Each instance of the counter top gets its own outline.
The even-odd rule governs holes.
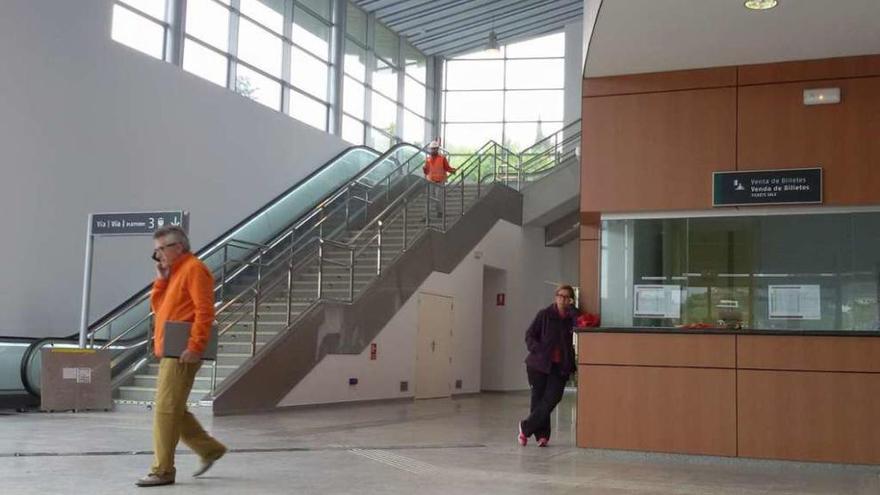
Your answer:
[[[801,330],[776,330],[744,329],[738,330],[722,328],[697,328],[693,329],[673,327],[630,327],[626,328],[614,327],[587,327],[587,328],[574,328],[575,333],[627,333],[631,334],[638,333],[663,334],[724,335],[759,335],[782,336],[814,336],[837,337],[880,337],[880,331],[845,331],[835,330],[831,331]]]

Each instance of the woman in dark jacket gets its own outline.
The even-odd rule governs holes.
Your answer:
[[[551,431],[550,414],[561,399],[570,374],[576,369],[572,332],[577,316],[577,310],[573,307],[574,291],[571,286],[563,285],[556,289],[554,304],[539,311],[526,333],[525,339],[529,353],[525,361],[531,392],[530,416],[519,423],[518,442],[525,447],[532,434],[536,438],[539,446],[544,447],[549,443]]]

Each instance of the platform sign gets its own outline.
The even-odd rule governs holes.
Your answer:
[[[145,212],[123,213],[99,213],[91,215],[91,235],[99,236],[116,235],[150,235],[160,228],[170,225],[182,226],[186,231],[185,221],[186,217],[183,211],[173,211],[169,212]]]
[[[98,213],[90,214],[88,220],[85,255],[81,316],[79,330],[79,347],[85,349],[88,323],[94,242],[95,237],[114,236],[127,236],[150,235],[161,228],[172,225],[180,226],[188,232],[188,213],[182,210],[174,211],[144,212]]]

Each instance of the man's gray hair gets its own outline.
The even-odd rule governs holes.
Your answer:
[[[165,237],[169,237],[173,238],[174,242],[179,242],[183,247],[185,252],[190,252],[190,243],[187,235],[183,228],[175,225],[171,225],[160,228],[153,233],[153,239],[160,239]]]

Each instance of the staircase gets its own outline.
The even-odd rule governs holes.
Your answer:
[[[214,404],[214,410],[232,411],[240,404],[274,405],[272,396],[302,379],[327,353],[359,353],[379,332],[384,324],[432,270],[451,270],[499,218],[522,224],[522,197],[517,191],[548,176],[572,158],[579,131],[571,125],[517,155],[491,140],[460,165],[458,172],[441,188],[422,179],[423,151],[410,145],[398,145],[364,166],[364,150],[342,155],[313,174],[314,180],[296,185],[197,254],[215,274],[216,321],[220,334],[217,362],[202,365],[189,398],[190,403]],[[148,290],[142,291],[92,327],[89,334],[92,345],[112,350],[112,382],[118,402],[150,403],[154,398],[158,367],[149,352],[152,327]],[[348,174],[336,191],[327,191],[327,180],[340,185],[339,174]],[[28,369],[39,369],[34,359],[28,358]],[[263,396],[252,401],[247,395],[263,392]]]
[[[340,249],[332,249],[320,259],[322,297],[327,300],[348,301],[350,281],[353,277],[353,294],[355,298],[374,280],[381,269],[391,265],[404,250],[404,240],[411,242],[412,234],[429,228],[442,229],[445,221],[450,224],[464,213],[463,209],[477,200],[477,186],[464,184],[455,198],[448,197],[443,215],[439,215],[436,206],[427,207],[425,194],[415,195],[407,207],[406,232],[405,236],[403,219],[401,215],[382,231],[381,265],[377,266],[379,253],[368,245],[356,256],[353,271],[348,266],[350,253]],[[218,342],[218,357],[216,363],[205,363],[198,373],[188,400],[192,406],[204,399],[210,399],[211,392],[252,356],[254,338],[257,352],[287,327],[288,288],[282,284],[281,289],[272,291],[258,303],[255,336],[254,329],[253,306],[246,306],[222,316],[223,321],[238,321],[225,328]],[[292,278],[292,292],[290,321],[294,321],[317,300],[319,267],[319,260],[315,257],[299,268]],[[159,365],[151,362],[126,385],[117,388],[116,402],[128,404],[153,402]],[[341,244],[351,242],[361,229],[348,228],[325,240],[332,240]],[[216,379],[212,378],[216,366]]]

